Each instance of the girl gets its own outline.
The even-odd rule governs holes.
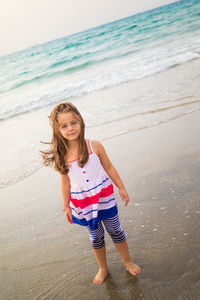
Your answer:
[[[120,195],[126,207],[129,201],[128,195],[117,171],[110,161],[101,143],[97,141],[92,141],[85,139],[84,134],[85,125],[81,115],[75,106],[67,102],[56,106],[51,113],[50,118],[50,122],[53,130],[53,134],[51,142],[51,150],[42,152],[44,166],[53,165],[56,171],[60,172],[61,180],[61,191],[64,210],[66,218],[69,223],[75,223],[86,227],[89,233],[90,238],[93,250],[99,269],[99,270],[93,281],[96,284],[101,284],[105,279],[108,273],[106,258],[106,250],[104,240],[104,230],[102,222],[111,237],[122,259],[125,268],[134,276],[140,272],[140,267],[135,264],[131,261],[127,244],[124,232],[121,227],[118,216],[118,210],[113,190],[112,180],[119,190]]]

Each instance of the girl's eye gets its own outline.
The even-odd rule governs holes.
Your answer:
[[[61,128],[62,129],[66,128],[67,126],[66,125],[62,125]]]
[[[72,125],[76,125],[77,123],[77,121],[73,121],[72,124]]]

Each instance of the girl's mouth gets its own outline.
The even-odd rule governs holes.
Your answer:
[[[68,135],[71,136],[75,135],[75,132],[71,133]]]

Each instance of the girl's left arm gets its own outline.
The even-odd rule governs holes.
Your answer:
[[[118,187],[119,191],[122,201],[125,201],[125,206],[127,206],[129,201],[129,197],[127,192],[121,179],[118,172],[109,159],[103,146],[100,142],[96,141],[93,141],[93,147],[95,150],[95,151],[99,157],[99,158],[104,169],[107,174],[116,186]]]

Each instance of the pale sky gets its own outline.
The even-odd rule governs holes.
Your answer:
[[[66,36],[73,33],[78,32],[116,20],[136,14],[136,13],[144,11],[170,3],[175,2],[175,0],[0,0],[0,56],[4,55],[55,39]]]

